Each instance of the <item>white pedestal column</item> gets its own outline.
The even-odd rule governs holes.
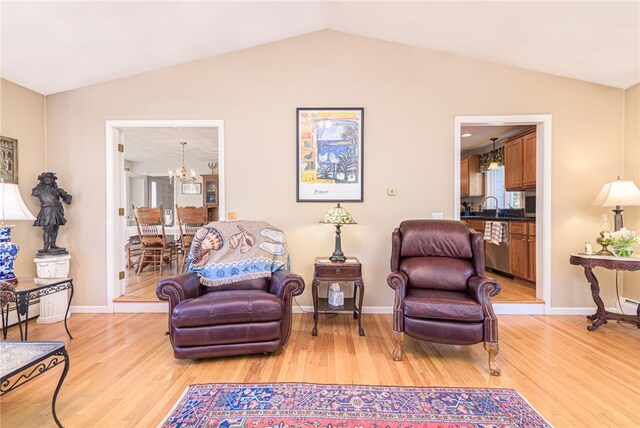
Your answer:
[[[40,315],[37,320],[37,324],[46,324],[65,320],[64,317],[67,307],[69,290],[63,290],[63,291],[44,296],[40,298]],[[69,271],[70,255],[65,255],[38,257],[34,259],[37,267],[37,274],[38,278],[67,278]],[[68,318],[72,315],[69,313]]]

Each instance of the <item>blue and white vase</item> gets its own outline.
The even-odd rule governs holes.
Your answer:
[[[7,281],[16,279],[14,272],[14,263],[18,254],[19,248],[17,244],[11,241],[11,226],[0,226],[0,281]]]

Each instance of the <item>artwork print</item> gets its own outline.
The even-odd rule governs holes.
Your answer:
[[[6,137],[0,137],[0,178],[6,183],[11,183],[18,184],[17,161],[17,146],[18,140]]]
[[[297,202],[342,201],[363,201],[363,134],[364,108],[297,108]]]

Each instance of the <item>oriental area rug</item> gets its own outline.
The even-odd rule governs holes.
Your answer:
[[[202,384],[190,385],[159,427],[166,428],[184,428],[188,427],[209,428],[369,428],[445,428],[462,427],[466,428],[503,427],[552,427],[517,391],[509,389],[365,386],[357,385],[329,385],[298,383],[274,383],[270,384]]]

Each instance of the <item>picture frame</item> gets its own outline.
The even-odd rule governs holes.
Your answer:
[[[202,194],[202,184],[200,183],[183,183],[181,187],[181,190],[182,194]]]
[[[0,136],[0,178],[6,183],[18,184],[18,140],[8,137]]]
[[[364,202],[363,186],[364,124],[364,107],[341,108],[296,108],[296,161],[297,167],[296,202]]]

